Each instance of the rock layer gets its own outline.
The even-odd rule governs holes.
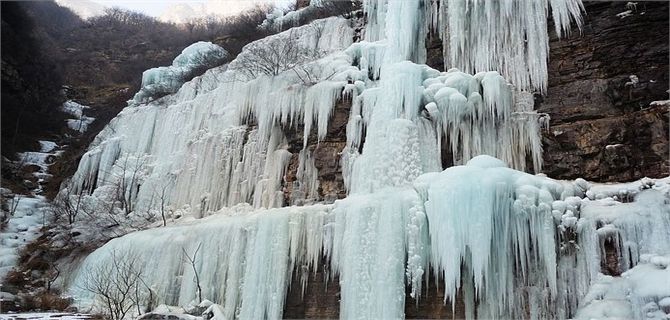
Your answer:
[[[549,86],[546,98],[536,100],[536,109],[551,116],[551,129],[543,136],[545,172],[550,178],[571,179],[579,177],[599,182],[630,181],[647,176],[656,177],[668,176],[670,169],[668,142],[668,106],[650,106],[651,101],[668,100],[668,2],[639,2],[634,6],[629,6],[624,2],[587,2],[585,20],[581,36],[576,29],[569,38],[558,40],[554,33],[550,45]]]

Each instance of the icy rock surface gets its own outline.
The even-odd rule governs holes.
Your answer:
[[[95,118],[87,116],[83,112],[91,107],[82,105],[72,100],[68,100],[62,105],[61,110],[74,118],[66,119],[68,128],[75,131],[82,133],[88,130],[88,126],[94,122]]]
[[[292,273],[300,274],[303,289],[309,273],[328,265],[328,275],[339,276],[341,292],[340,315],[344,318],[404,318],[405,284],[410,286],[412,297],[419,298],[428,272],[433,271],[445,289],[445,302],[455,304],[456,295],[464,299],[467,318],[567,318],[573,316],[599,275],[601,261],[606,258],[603,236],[624,238],[618,249],[630,253],[620,268],[633,271],[645,254],[668,255],[667,233],[644,231],[669,225],[667,180],[646,180],[632,187],[640,192],[611,193],[622,186],[598,186],[582,180],[563,182],[525,173],[527,158],[531,158],[536,172],[541,169],[540,118],[533,110],[531,90],[541,90],[546,80],[546,15],[550,4],[559,29],[564,32],[572,19],[579,20],[581,1],[432,1],[398,1],[368,0],[363,4],[369,20],[364,41],[352,44],[354,31],[345,18],[326,18],[249,44],[235,60],[185,84],[174,94],[155,102],[124,109],[96,139],[84,157],[69,187],[73,194],[84,194],[101,203],[122,178],[123,194],[136,211],[150,210],[157,190],[167,190],[167,204],[191,217],[173,226],[132,233],[113,240],[90,255],[75,272],[69,288],[83,305],[94,303],[96,298],[79,289],[88,272],[111,262],[117,253],[133,256],[162,304],[185,305],[197,297],[192,268],[184,264],[182,254],[201,248],[203,255],[196,265],[203,287],[203,296],[219,305],[225,318],[280,318]],[[341,165],[349,196],[332,204],[276,208],[284,206],[283,181],[290,155],[284,130],[302,126],[303,139],[298,176],[301,184],[314,191],[315,167],[307,147],[310,133],[315,130],[318,144],[325,137],[332,108],[339,99],[352,101]],[[321,54],[277,74],[240,74],[254,49],[297,40],[301,46]],[[426,31],[447,21],[460,25],[439,27],[455,53],[451,64],[475,75],[453,69],[443,72],[421,65]],[[451,151],[453,166],[443,171],[442,151]],[[493,33],[508,29],[516,31],[510,38]],[[609,217],[600,207],[607,205],[617,213]],[[625,311],[634,314],[636,301]],[[305,71],[316,81],[305,82]],[[468,38],[455,39],[455,34],[468,34]]]
[[[237,203],[248,202],[257,207],[276,207],[284,204],[280,186],[290,154],[286,149],[286,139],[281,128],[303,124],[306,138],[313,126],[320,137],[324,137],[332,107],[341,96],[348,79],[361,73],[351,66],[351,58],[339,52],[351,44],[354,35],[346,19],[331,18],[260,40],[258,44],[270,46],[295,36],[304,46],[323,53],[323,59],[303,62],[314,69],[312,76],[323,81],[308,87],[291,69],[273,77],[262,75],[248,81],[241,81],[235,60],[229,65],[209,70],[203,76],[184,84],[176,94],[166,97],[162,103],[153,103],[126,108],[98,135],[81,162],[70,186],[72,194],[87,193],[100,200],[120,185],[124,185],[124,197],[139,210],[155,210],[155,196],[165,190],[171,209],[192,208],[193,215],[200,216]],[[314,170],[301,176],[306,180],[313,181]],[[243,51],[237,59],[244,59],[248,53]],[[313,167],[306,163],[303,168]]]
[[[443,283],[446,293],[444,302],[453,303],[457,292],[463,294],[468,318],[518,318],[529,312],[533,319],[553,315],[566,319],[577,309],[583,296],[586,305],[590,302],[589,283],[600,283],[599,264],[604,255],[597,237],[598,222],[584,212],[593,201],[580,198],[580,183],[566,183],[524,173],[502,166],[502,161],[486,156],[478,156],[465,166],[457,166],[438,173],[428,173],[417,177],[410,188],[385,188],[370,194],[356,194],[332,204],[257,210],[245,204],[222,210],[215,215],[170,227],[137,232],[113,240],[87,258],[77,272],[71,287],[75,296],[85,300],[94,298],[79,289],[88,271],[108,262],[118,252],[134,257],[162,303],[186,305],[197,296],[192,269],[184,266],[182,251],[191,252],[201,245],[203,254],[197,265],[205,297],[221,304],[226,317],[253,318],[280,318],[286,291],[293,273],[310,272],[327,262],[333,275],[339,275],[342,295],[341,314],[343,318],[367,318],[382,315],[386,318],[400,318],[404,315],[405,283],[410,284],[414,298],[420,298],[422,281],[431,268]],[[642,250],[636,258],[640,264],[623,275],[631,284],[626,296],[628,304],[617,307],[621,314],[633,314],[653,300],[658,304],[667,294],[665,284],[668,257],[646,254]],[[647,223],[669,223],[667,206],[654,200],[639,196],[632,204],[643,206],[659,206],[647,216],[632,217],[629,228],[642,230]],[[574,251],[556,249],[568,245],[564,228],[573,228],[581,248]],[[577,211],[578,224],[561,224],[554,213]],[[628,240],[630,245],[643,246],[654,235],[640,234],[638,238]],[[668,252],[668,242],[661,242],[653,249],[657,252]]]
[[[135,105],[148,102],[162,94],[163,95],[176,92],[187,79],[189,76],[198,75],[193,73],[197,70],[202,68],[207,69],[221,64],[229,53],[222,48],[210,42],[200,41],[189,46],[182,51],[173,61],[172,66],[154,68],[144,71],[142,78],[141,90],[129,101],[129,105]]]

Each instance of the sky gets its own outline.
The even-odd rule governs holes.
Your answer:
[[[94,0],[92,1],[108,7],[120,7],[144,13],[151,16],[158,17],[162,13],[171,5],[182,3],[186,3],[190,5],[197,4],[205,4],[206,0],[134,0],[136,1],[128,0]],[[244,2],[247,0],[220,0],[223,2]]]
[[[93,0],[93,2],[109,7],[120,7],[144,13],[151,16],[158,17],[169,7],[181,3],[185,3],[192,6],[196,5],[206,5],[209,1],[209,7],[213,7],[222,14],[229,14],[238,12],[246,7],[250,7],[255,3],[262,1],[267,2],[284,3],[290,0],[201,0],[118,0]]]

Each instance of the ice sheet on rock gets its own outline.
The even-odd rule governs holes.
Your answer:
[[[605,241],[612,241],[619,255],[619,268],[623,271],[627,270],[636,265],[644,254],[670,254],[670,207],[668,203],[670,188],[667,184],[668,179],[662,179],[656,180],[647,179],[627,184],[611,185],[597,185],[590,188],[586,194],[596,194],[598,199],[584,199],[581,204],[581,215],[583,224],[589,223],[599,236],[599,245],[603,246]],[[614,200],[611,196],[617,195],[621,201]],[[603,197],[609,193],[610,197]]]
[[[416,180],[415,186],[425,203],[425,211],[429,222],[430,248],[430,262],[439,278],[444,279],[445,300],[454,304],[457,292],[462,290],[466,308],[466,317],[519,318],[525,311],[517,306],[536,303],[536,315],[549,314],[557,307],[552,297],[557,293],[555,228],[550,214],[552,201],[560,198],[560,186],[552,180],[533,176],[506,168],[504,162],[488,156],[477,156],[465,166],[451,167],[442,172],[423,175]],[[527,299],[518,294],[519,290],[529,290],[535,293]],[[470,181],[470,183],[458,184],[453,181]]]
[[[186,305],[197,297],[196,284],[193,280],[193,270],[184,264],[183,251],[191,253],[201,246],[196,264],[201,281],[204,297],[221,304],[226,319],[232,319],[234,315],[244,319],[270,318],[275,320],[282,317],[284,299],[292,272],[304,265],[316,266],[321,256],[322,240],[321,230],[330,207],[322,205],[251,211],[251,206],[243,205],[222,211],[218,214],[191,223],[164,228],[158,228],[129,234],[111,241],[86,258],[70,286],[72,293],[81,300],[80,304],[89,305],[95,302],[95,298],[81,288],[88,270],[94,270],[97,266],[111,263],[114,255],[129,255],[135,257],[136,267],[144,271],[145,282],[151,283],[159,303],[171,305]]]
[[[67,119],[67,126],[72,130],[82,133],[88,130],[88,126],[95,120],[95,118],[84,116],[79,119]]]
[[[281,186],[285,166],[290,156],[282,129],[304,124],[305,138],[314,129],[319,140],[325,136],[332,107],[345,93],[345,87],[361,78],[358,69],[351,66],[350,55],[335,53],[307,63],[315,78],[321,80],[314,84],[306,84],[295,72],[288,70],[273,77],[263,75],[250,81],[240,81],[235,59],[230,65],[209,70],[202,76],[184,84],[178,92],[159,101],[125,109],[98,135],[80,163],[72,181],[73,194],[90,193],[102,198],[123,170],[127,158],[138,163],[143,174],[136,184],[133,206],[144,212],[155,207],[157,190],[167,190],[167,203],[174,209],[186,207],[197,209],[189,211],[198,216],[242,202],[252,203],[257,207],[282,206],[284,201]],[[275,41],[281,41],[289,34],[308,46],[325,54],[341,51],[352,43],[353,32],[346,19],[330,18],[260,40],[256,45],[271,45]],[[180,65],[191,63],[180,58],[177,61]],[[245,58],[245,50],[237,58]],[[303,176],[311,179],[312,174]]]
[[[297,27],[304,19],[319,15],[323,7],[323,2],[319,0],[311,0],[308,5],[299,9],[285,12],[280,8],[276,8],[271,12],[267,14],[266,18],[262,23],[260,27],[276,31],[281,31],[293,27]]]
[[[51,141],[47,141],[41,140],[37,142],[41,143],[40,144],[40,152],[44,152],[47,153],[54,151],[58,146],[55,142]]]
[[[61,110],[66,113],[73,116],[78,119],[82,117],[84,114],[84,110],[91,108],[88,106],[82,105],[72,100],[69,100],[62,104]]]
[[[135,105],[148,102],[162,94],[162,95],[176,92],[193,72],[200,68],[211,68],[220,65],[228,55],[227,51],[217,45],[210,42],[199,41],[185,48],[173,61],[172,66],[152,68],[143,72],[141,88],[128,104]]]
[[[581,1],[418,1],[365,0],[368,21],[364,41],[352,44],[354,32],[345,18],[327,18],[249,44],[235,60],[181,86],[177,92],[158,101],[125,109],[101,132],[81,162],[71,184],[72,190],[103,202],[120,176],[132,178],[123,193],[138,210],[151,210],[157,190],[167,190],[169,207],[203,220],[129,234],[112,241],[89,256],[74,277],[73,289],[88,269],[109,262],[114,251],[135,255],[156,289],[161,304],[186,305],[197,295],[191,272],[181,258],[182,248],[191,253],[202,243],[203,258],[196,266],[204,284],[203,296],[219,304],[226,318],[281,318],[287,288],[295,271],[304,291],[310,272],[323,267],[324,257],[328,263],[327,277],[339,275],[341,291],[340,315],[344,318],[404,318],[405,284],[411,285],[410,295],[419,300],[427,273],[432,268],[444,286],[446,299],[453,304],[457,295],[465,300],[466,318],[566,318],[574,315],[581,301],[590,301],[589,284],[598,282],[601,261],[605,256],[604,239],[615,239],[620,253],[629,253],[621,268],[633,272],[637,263],[660,265],[666,260],[657,257],[652,264],[645,254],[668,254],[668,179],[646,180],[627,185],[599,186],[580,179],[567,183],[521,172],[530,157],[537,172],[541,164],[540,132],[549,120],[533,111],[533,90],[546,86],[546,14],[551,5],[558,32],[566,32],[572,18],[579,20]],[[284,177],[290,158],[298,157],[297,181],[293,185],[291,204],[307,204],[318,195],[318,173],[308,145],[325,139],[332,110],[341,99],[352,101],[341,162],[344,182],[351,195],[332,204],[266,209],[285,205]],[[255,46],[269,46],[296,38],[300,46],[321,53],[295,68],[272,74],[240,74],[241,62]],[[425,57],[422,43],[429,28],[439,28],[452,65],[477,74],[472,75],[453,68],[444,73],[419,64]],[[285,129],[302,127],[303,149],[296,155],[290,153]],[[637,304],[651,311],[650,301],[632,301],[620,311],[638,312]],[[454,166],[442,172],[442,151],[451,151]],[[654,292],[655,304],[664,306],[662,293]],[[514,30],[508,39],[496,31]],[[640,285],[639,293],[658,289]]]
[[[40,229],[45,222],[43,215],[44,215],[48,205],[45,198],[40,196],[34,197],[28,197],[21,195],[13,195],[11,199],[6,202],[8,206],[15,208],[12,216],[10,216],[5,227],[0,232],[0,280],[4,279],[8,272],[12,270],[16,265],[18,261],[20,250],[35,239],[41,234]],[[4,215],[9,213],[3,210],[0,214]]]
[[[445,299],[453,304],[457,295],[464,298],[467,318],[517,318],[529,314],[534,318],[544,318],[552,314],[563,319],[574,315],[579,306],[590,304],[598,283],[601,257],[605,254],[599,240],[598,224],[593,218],[605,219],[611,214],[610,225],[619,227],[624,218],[638,221],[627,229],[650,230],[647,221],[656,221],[627,206],[620,207],[622,212],[599,213],[594,207],[609,199],[594,200],[582,199],[589,190],[599,188],[580,179],[574,182],[562,182],[509,169],[503,160],[478,155],[463,166],[452,167],[442,172],[430,172],[404,183],[356,193],[333,204],[254,210],[248,204],[226,209],[214,215],[172,227],[137,232],[114,240],[92,254],[76,272],[71,288],[84,279],[85,270],[109,262],[114,251],[136,255],[162,303],[185,305],[195,297],[196,291],[190,271],[179,257],[182,247],[191,253],[199,244],[203,246],[203,258],[197,267],[205,288],[204,296],[222,305],[227,318],[234,314],[242,318],[281,318],[284,295],[295,271],[304,290],[310,271],[317,271],[327,260],[329,267],[328,277],[339,276],[341,291],[340,314],[347,318],[400,318],[404,316],[405,282],[411,286],[410,296],[420,299],[426,274],[431,268],[444,283]],[[668,257],[641,254],[639,261],[656,269],[636,266],[623,276],[640,284],[632,286],[641,298],[616,307],[606,304],[596,308],[613,312],[639,312],[636,305],[650,310],[652,299],[659,307],[666,294],[658,279],[664,279]],[[661,208],[667,199],[666,179],[653,180],[654,188],[640,192],[633,202],[614,205],[631,205]],[[628,241],[645,250],[640,252],[661,251],[670,242],[661,240],[653,232]],[[412,121],[397,118],[393,132],[399,132]],[[653,275],[656,282],[634,279],[643,274]]]
[[[61,110],[66,113],[74,117],[70,119],[66,119],[66,123],[69,129],[82,133],[88,130],[88,126],[94,122],[95,118],[84,115],[84,111],[91,108],[88,106],[82,105],[72,100],[68,100],[61,106]]]

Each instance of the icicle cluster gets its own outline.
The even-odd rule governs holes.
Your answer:
[[[122,257],[131,257],[135,269],[144,276],[144,281],[150,284],[158,303],[173,305],[186,305],[197,297],[197,285],[193,268],[184,264],[187,253],[191,258],[197,250],[195,261],[203,296],[222,305],[226,319],[240,318],[245,319],[278,319],[282,317],[284,299],[293,270],[304,266],[312,267],[319,261],[322,251],[322,232],[326,213],[331,210],[328,206],[316,205],[309,207],[253,210],[249,205],[240,205],[203,219],[195,224],[148,230],[135,233],[113,240],[87,257],[71,287],[75,296],[84,304],[95,304],[95,297],[85,290],[89,277],[103,266],[113,263]]]
[[[634,202],[611,204],[612,208],[631,213],[629,206],[646,208],[645,215],[624,218],[628,224],[616,220],[624,217],[616,212],[594,214],[588,212],[613,199],[590,200],[584,193],[603,193],[579,180],[574,183],[563,183],[509,169],[501,160],[479,155],[463,165],[419,176],[409,188],[385,188],[370,194],[355,194],[333,204],[256,210],[247,205],[239,205],[203,219],[173,227],[154,229],[131,234],[112,241],[89,256],[74,274],[73,294],[84,299],[95,298],[80,290],[89,273],[111,263],[117,254],[134,256],[161,303],[185,305],[196,297],[197,284],[193,280],[193,269],[184,264],[182,255],[201,246],[202,254],[196,265],[206,297],[224,306],[227,317],[250,318],[280,318],[283,301],[293,273],[301,274],[308,270],[315,271],[328,262],[331,277],[339,275],[342,298],[339,312],[343,318],[403,318],[406,284],[411,287],[411,296],[418,300],[429,269],[443,282],[446,303],[454,304],[458,293],[465,303],[467,318],[522,318],[528,315],[534,319],[553,317],[566,318],[576,313],[583,297],[588,304],[597,304],[598,298],[588,294],[590,282],[600,279],[600,260],[606,258],[599,239],[602,222],[609,218],[627,235],[659,223],[653,233],[641,232],[620,242],[639,249],[628,253],[639,263],[653,264],[665,261],[659,258],[652,261],[649,253],[668,254],[667,227],[670,223],[666,201],[670,196],[668,182],[658,181],[653,189],[641,192]],[[665,294],[648,283],[632,282],[626,286],[647,290],[627,296],[632,307],[624,312],[638,312],[651,302],[660,303]],[[581,312],[596,312],[590,307]]]
[[[547,63],[549,47],[549,38],[547,28],[548,14],[550,7],[557,35],[561,36],[570,32],[570,25],[573,20],[581,28],[583,6],[581,0],[530,0],[508,1],[486,0],[421,0],[409,1],[365,0],[364,5],[368,20],[366,28],[366,39],[372,41],[387,39],[391,42],[396,42],[400,59],[412,60],[422,64],[425,60],[425,38],[429,32],[435,30],[443,41],[445,67],[450,68],[454,67],[469,73],[497,71],[520,90],[546,92],[547,80]]]
[[[240,61],[252,59],[251,48],[247,48],[229,65],[209,70],[206,74],[187,83],[175,94],[149,104],[126,108],[97,136],[89,151],[84,155],[71,182],[72,194],[89,193],[101,199],[118,187],[124,189],[126,201],[143,211],[153,209],[160,193],[167,193],[166,201],[173,209],[189,208],[194,216],[202,216],[226,206],[248,201],[256,207],[276,207],[284,205],[284,198],[281,187],[290,154],[286,149],[286,139],[281,129],[304,124],[305,145],[313,126],[320,140],[325,136],[332,107],[343,96],[346,84],[359,77],[359,70],[351,66],[350,57],[340,52],[352,43],[353,33],[347,20],[340,18],[329,18],[260,40],[256,45],[270,47],[290,40],[303,49],[318,52],[317,60],[300,60],[297,69],[289,69],[275,76],[259,74],[254,79],[240,79],[246,76],[240,69]],[[304,196],[314,196],[316,168],[302,161],[300,183],[309,187]],[[315,84],[305,83],[305,72],[319,81]]]

